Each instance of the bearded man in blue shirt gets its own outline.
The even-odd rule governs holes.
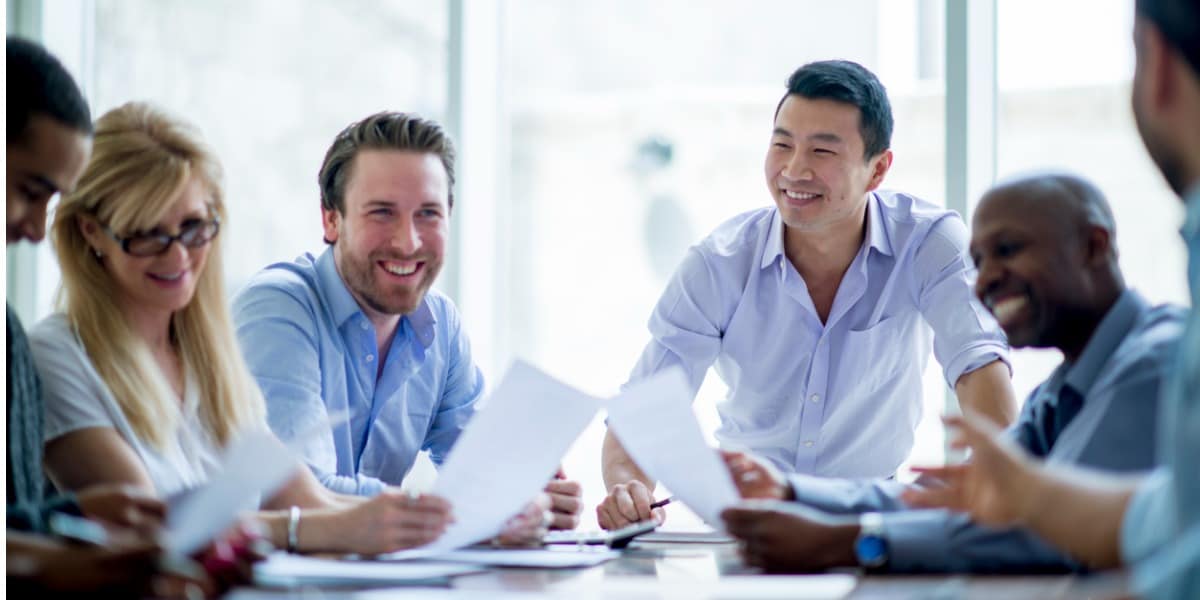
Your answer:
[[[730,388],[728,399],[717,405],[722,424],[715,434],[722,445],[752,451],[783,471],[833,477],[885,477],[893,474],[910,453],[922,406],[922,376],[931,348],[962,405],[1007,425],[1016,414],[1004,335],[990,314],[973,300],[965,223],[957,214],[907,194],[878,190],[893,162],[890,147],[893,119],[885,88],[869,70],[849,61],[825,61],[807,64],[793,73],[776,111],[765,161],[766,182],[775,205],[736,216],[690,250],[652,313],[649,325],[652,338],[634,369],[631,382],[675,366],[684,369],[695,394],[711,365]],[[666,514],[650,507],[655,483],[630,458],[610,430],[604,441],[602,465],[609,496],[596,508],[599,524],[608,529]]]
[[[255,276],[234,301],[234,316],[245,357],[265,396],[270,426],[282,440],[301,439],[301,454],[322,483],[335,492],[369,497],[402,482],[421,450],[428,451],[434,463],[440,465],[473,414],[484,389],[483,375],[472,359],[469,342],[454,303],[431,287],[443,264],[453,201],[455,149],[441,125],[411,114],[384,111],[347,126],[328,149],[319,174],[324,235],[329,248],[317,258],[307,253],[293,262],[273,264]],[[578,482],[556,479],[547,485],[552,528],[575,528],[583,508]],[[344,422],[329,423],[330,415],[349,415]],[[326,430],[322,435],[308,436],[314,428]]]

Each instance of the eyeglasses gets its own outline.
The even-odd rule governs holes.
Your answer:
[[[119,243],[125,253],[139,257],[148,257],[162,255],[177,241],[187,248],[199,248],[205,246],[219,233],[220,221],[218,217],[211,220],[203,220],[195,219],[186,221],[181,225],[179,233],[174,235],[163,233],[140,233],[125,237],[119,236],[105,225],[104,230],[111,238]]]

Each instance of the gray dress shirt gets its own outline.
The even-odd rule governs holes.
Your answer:
[[[1041,456],[1050,464],[1072,464],[1113,471],[1139,471],[1154,468],[1160,382],[1182,332],[1185,314],[1182,308],[1168,306],[1152,307],[1132,290],[1126,290],[1104,317],[1075,363],[1063,363],[1029,397],[1016,424],[1006,433],[1033,454]],[[911,510],[898,498],[905,485],[892,481],[847,481],[793,475],[791,482],[799,502],[833,513],[884,512],[884,531],[889,543],[889,569],[896,572],[1026,572],[1059,571],[1080,567],[1061,553],[1024,530],[990,528],[974,524],[967,516],[944,510]],[[1058,408],[1066,388],[1083,397],[1078,413],[1059,431],[1051,431],[1053,420],[1047,413]]]

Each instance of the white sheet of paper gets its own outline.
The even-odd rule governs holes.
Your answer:
[[[715,450],[707,445],[692,408],[690,391],[683,373],[677,369],[670,369],[653,377],[634,383],[608,402],[608,423],[626,451],[649,476],[658,480],[708,524],[720,531],[725,531],[719,515],[723,509],[738,503],[739,495],[727,469]]]
[[[165,529],[164,546],[167,551],[183,555],[189,555],[200,549],[233,523],[241,511],[255,509],[259,498],[272,494],[290,478],[299,466],[294,454],[270,432],[263,430],[254,430],[244,433],[228,445],[223,453],[220,471],[205,484],[170,500]]]
[[[677,531],[660,529],[638,537],[637,541],[641,543],[701,544],[722,544],[735,543],[735,539],[723,533],[715,531]]]
[[[576,568],[594,566],[619,557],[621,552],[605,549],[596,548],[578,550],[572,549],[555,550],[551,549],[462,549],[438,555],[435,560],[498,567]]]
[[[571,580],[551,587],[551,591],[558,594],[575,592],[576,597],[628,598],[632,600],[644,598],[702,600],[836,600],[849,596],[856,584],[856,577],[846,574],[823,574],[798,576],[754,575],[723,576],[713,579],[654,578],[641,576],[607,576],[598,581]]]
[[[313,585],[385,584],[394,583],[435,584],[452,576],[483,571],[480,567],[457,563],[433,562],[407,563],[321,559],[276,552],[263,561],[254,565],[255,582],[262,585],[286,586]]]
[[[384,588],[352,593],[346,597],[352,600],[395,600],[400,597],[404,600],[544,600],[552,597],[541,591],[511,591],[485,588],[477,589],[464,588],[446,589],[416,588],[404,588],[388,589]],[[230,597],[234,600],[259,600],[255,598]],[[281,600],[276,596],[263,600]],[[568,600],[580,600],[576,595]]]
[[[599,409],[598,400],[555,379],[526,363],[517,360],[509,370],[486,404],[472,419],[455,444],[441,469],[432,493],[449,500],[455,521],[437,541],[420,548],[390,554],[389,559],[421,558],[459,548],[492,537],[500,532],[507,520],[516,514],[543,489],[556,470],[562,457]]]
[[[347,410],[328,415],[294,438],[290,443],[285,445],[270,430],[246,431],[227,446],[223,453],[220,470],[206,483],[178,494],[169,499],[165,539],[165,549],[186,555],[201,548],[234,522],[240,512],[257,508],[257,502],[278,490],[302,464],[298,457],[300,447],[310,439],[326,432],[350,418]]]

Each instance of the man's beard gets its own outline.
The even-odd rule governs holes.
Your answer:
[[[378,280],[381,275],[374,270],[377,261],[395,257],[383,257],[371,256],[365,261],[356,261],[345,255],[341,271],[347,285],[356,297],[364,303],[373,311],[381,314],[394,315],[408,314],[416,310],[430,286],[437,269],[429,260],[424,261],[421,279],[413,290],[415,298],[409,299],[407,293],[400,297],[384,293]]]

